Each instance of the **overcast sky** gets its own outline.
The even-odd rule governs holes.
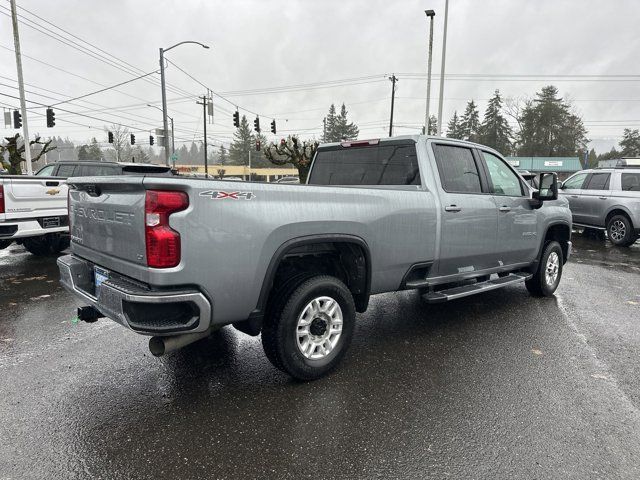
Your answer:
[[[231,103],[214,96],[214,124],[207,127],[213,141],[229,143],[233,133],[231,113],[236,107],[252,121],[259,112],[263,131],[267,133],[272,116],[277,120],[278,137],[298,132],[303,138],[322,135],[322,120],[331,103],[346,104],[351,119],[360,127],[362,139],[388,135],[392,72],[398,76],[394,134],[417,133],[424,120],[425,105],[428,23],[423,10],[435,9],[432,110],[436,115],[445,0],[231,1],[17,0],[22,21],[20,31],[27,99],[49,105],[131,79],[133,66],[137,75],[158,69],[158,49],[185,40],[197,40],[212,46],[208,51],[195,45],[183,45],[166,54],[168,58],[206,86],[227,98]],[[456,109],[460,114],[469,98],[477,101],[482,115],[488,98],[498,87],[505,98],[531,96],[544,85],[554,83],[582,117],[599,152],[616,143],[624,127],[640,128],[640,25],[640,2],[632,0],[598,1],[570,0],[450,0],[446,64],[446,74],[483,74],[482,79],[453,77],[445,81],[444,125]],[[156,74],[141,80],[58,107],[94,117],[88,118],[56,110],[56,128],[45,128],[44,109],[31,102],[30,131],[85,141],[94,136],[105,143],[104,125],[114,122],[133,127],[144,140],[148,131],[161,126],[161,113],[145,103],[160,105],[161,95]],[[202,140],[202,109],[194,101],[207,90],[171,64],[167,67],[169,114],[175,117],[177,140]],[[15,59],[8,0],[0,0],[0,93],[17,96]],[[91,51],[97,59],[50,37],[52,31]],[[2,107],[16,107],[19,101],[0,95]],[[326,81],[363,78],[346,84],[327,86]],[[128,63],[128,73],[106,63],[106,59],[117,64]],[[267,89],[309,84],[313,86],[273,90]],[[606,75],[596,81],[583,75]],[[495,76],[518,75],[506,79]],[[3,129],[5,136],[15,131]]]

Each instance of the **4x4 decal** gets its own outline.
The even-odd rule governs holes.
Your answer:
[[[218,200],[223,199],[230,199],[237,200],[241,199],[248,200],[255,198],[254,192],[243,192],[239,191],[231,192],[221,191],[210,190],[199,193],[199,196],[208,197],[212,199]]]

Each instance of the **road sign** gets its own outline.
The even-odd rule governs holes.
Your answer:
[[[178,157],[177,153],[173,153],[170,157],[171,162],[174,163],[178,160]]]

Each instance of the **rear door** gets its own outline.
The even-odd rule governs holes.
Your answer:
[[[567,179],[558,192],[568,200],[574,223],[582,223],[582,224],[586,223],[587,216],[586,212],[586,208],[582,199],[583,186],[590,172],[580,172]]]
[[[497,228],[497,210],[492,196],[488,191],[477,156],[471,148],[457,145],[433,143],[433,149],[439,174],[441,189],[441,223],[440,256],[438,264],[438,274],[442,276],[473,272],[497,266],[496,250]]]
[[[485,151],[479,151],[485,167],[498,218],[498,226],[496,252],[499,265],[509,265],[531,261],[535,258],[539,245],[539,240],[537,236],[537,214],[530,204],[528,191],[524,187],[520,178],[505,161],[492,153]]]
[[[606,212],[612,204],[610,185],[611,181],[611,172],[593,172],[585,182],[583,187],[580,201],[584,210],[584,223],[591,225],[604,227],[604,223]]]

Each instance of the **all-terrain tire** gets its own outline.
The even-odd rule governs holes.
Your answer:
[[[262,330],[262,342],[265,353],[274,366],[287,373],[295,379],[307,381],[319,378],[335,368],[345,355],[352,337],[355,323],[355,304],[351,293],[344,283],[332,276],[318,275],[299,282],[291,282],[286,289],[281,289],[279,297],[274,301],[265,318]],[[339,325],[339,335],[335,332]]]
[[[559,285],[563,269],[563,253],[560,244],[556,241],[551,241],[545,244],[539,263],[533,277],[525,282],[526,287],[530,294],[534,296],[552,296]]]
[[[40,237],[30,237],[22,239],[22,243],[26,250],[32,254],[38,256],[44,256],[51,255],[52,252],[51,247],[51,242],[47,236],[42,236]]]

